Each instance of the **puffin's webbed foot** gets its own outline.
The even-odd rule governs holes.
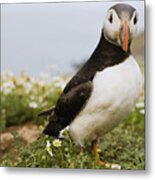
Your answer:
[[[104,166],[105,164],[105,162],[100,159],[99,148],[97,146],[97,140],[93,140],[95,141],[92,141],[92,151],[94,155],[96,163],[98,164],[96,165]]]
[[[105,168],[117,169],[121,169],[121,166],[118,164],[114,164],[110,162],[105,162],[100,159],[99,148],[97,146],[97,140],[96,140],[92,142],[92,151],[94,155],[96,162],[97,165],[107,167]]]

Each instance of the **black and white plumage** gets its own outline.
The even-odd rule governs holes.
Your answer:
[[[82,146],[87,142],[93,142],[111,130],[121,122],[131,110],[140,94],[142,79],[140,70],[138,65],[131,54],[130,47],[131,42],[136,33],[138,17],[136,9],[129,5],[125,4],[116,4],[108,10],[103,29],[102,30],[100,40],[94,52],[86,63],[75,75],[68,83],[59,98],[54,108],[40,114],[41,115],[49,115],[49,123],[43,133],[58,137],[60,131],[68,125],[70,126],[69,132],[71,137],[77,145]]]

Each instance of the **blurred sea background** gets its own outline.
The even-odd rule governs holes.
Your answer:
[[[61,3],[17,4],[3,4],[1,8],[1,72],[11,72],[18,76],[22,70],[31,77],[36,77],[40,75],[51,77],[71,73],[75,73],[75,68],[77,68],[82,64],[90,57],[98,43],[106,14],[108,8],[112,6],[114,2],[81,2],[76,3]],[[127,3],[132,5],[137,9],[139,16],[137,36],[132,44],[132,51],[143,71],[144,59],[144,1],[123,1],[123,3]]]

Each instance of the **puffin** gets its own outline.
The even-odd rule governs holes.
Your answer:
[[[101,33],[98,45],[97,46],[86,63],[77,72],[66,85],[55,106],[39,114],[39,116],[48,116],[49,122],[42,133],[55,137],[59,137],[59,132],[66,127],[69,126],[69,134],[74,143],[82,150],[86,144],[90,144],[92,148],[92,151],[99,165],[104,165],[105,163],[100,158],[98,150],[98,140],[118,125],[129,113],[133,108],[140,95],[142,84],[142,75],[138,64],[132,55],[130,47],[132,40],[135,36],[137,31],[138,15],[137,11],[132,5],[120,3],[114,5],[108,9],[104,24],[101,29]]]

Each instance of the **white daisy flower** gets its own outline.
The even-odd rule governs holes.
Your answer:
[[[29,82],[25,82],[24,84],[25,92],[28,93],[32,90],[32,84]]]
[[[66,83],[64,79],[60,77],[55,77],[52,79],[55,83],[55,87],[60,87],[58,88],[64,89],[64,88],[66,85]]]
[[[64,88],[66,84],[63,82],[56,82],[55,85],[55,87],[60,87],[58,88],[64,89]]]
[[[114,169],[120,170],[121,168],[121,166],[117,164],[113,164],[112,163],[111,168]]]
[[[111,164],[109,163],[105,163],[105,167],[107,168],[110,168],[111,166]]]
[[[29,103],[29,107],[30,107],[34,109],[36,109],[38,106],[39,105],[35,102],[31,102]]]
[[[58,139],[55,139],[55,141],[54,139],[52,143],[54,147],[61,147],[61,141]]]
[[[144,102],[138,102],[137,104],[136,102],[136,107],[139,108],[143,108],[144,106]]]
[[[65,138],[67,135],[67,131],[68,130],[65,129],[61,130],[59,134],[59,138]]]
[[[139,112],[141,113],[139,114],[145,114],[145,110],[143,109],[142,108]]]
[[[59,138],[65,138],[65,130],[63,130],[65,129],[61,130],[59,134]]]
[[[8,81],[4,83],[1,85],[1,92],[2,92],[6,95],[10,94],[15,87],[14,83],[12,81]]]
[[[36,98],[32,95],[29,96],[29,97],[31,101],[34,101],[35,99]]]
[[[15,76],[14,75],[12,72],[4,72],[3,74],[2,72],[2,77],[6,80]]]
[[[38,99],[40,103],[43,101],[43,97],[41,95]]]
[[[9,88],[5,88],[7,89],[1,89],[2,92],[6,95],[11,94],[12,90]]]
[[[11,88],[9,89],[15,88],[15,86],[13,82],[11,81],[7,81],[9,82],[5,82],[2,87],[5,89],[6,88]]]
[[[59,138],[65,138],[66,137],[69,130],[69,126],[67,126],[67,127],[61,130],[59,134]]]

